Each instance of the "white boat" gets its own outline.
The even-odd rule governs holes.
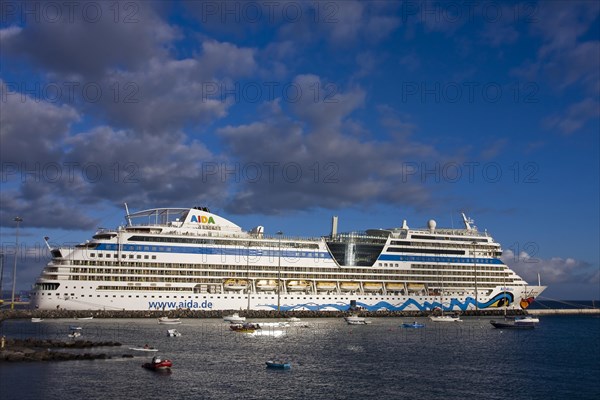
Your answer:
[[[539,318],[531,316],[522,316],[520,317],[515,317],[515,323],[538,323],[540,322]]]
[[[31,318],[31,322],[34,323],[39,323],[43,321],[43,319],[42,318],[34,317],[35,318]]]
[[[172,318],[164,317],[160,317],[158,320],[159,324],[169,324],[167,325],[181,324],[181,322],[179,318]]]
[[[229,322],[233,324],[237,324],[242,323],[247,320],[246,319],[245,317],[242,317],[238,314],[240,313],[234,313],[234,314],[223,317],[223,319],[225,322]]]
[[[433,315],[429,317],[433,322],[462,322],[462,321],[459,316],[453,315],[441,315],[435,316]]]
[[[74,319],[79,320],[92,320],[93,318],[93,316],[89,316],[91,317],[77,317]]]
[[[158,348],[157,350],[156,348],[146,345],[142,347],[129,347],[130,350],[144,352],[158,352]]]
[[[355,314],[352,314],[352,315],[344,317],[345,321],[350,325],[364,325],[369,324],[372,322],[363,317],[361,317]]]
[[[275,328],[288,327],[290,326],[289,322],[256,322],[258,323],[253,323],[261,329],[270,328]]]
[[[181,333],[175,329],[171,329],[167,330],[167,335],[170,337],[180,337],[181,335]]]
[[[287,321],[292,323],[301,322],[301,319],[297,317],[291,317],[287,319]]]
[[[125,224],[113,229],[101,229],[78,245],[50,248],[51,258],[30,292],[31,305],[41,310],[140,310],[148,311],[189,310],[337,311],[344,311],[354,306],[369,311],[429,311],[432,304],[439,302],[439,294],[433,290],[443,278],[452,283],[444,293],[448,312],[499,308],[499,300],[507,300],[510,310],[525,309],[546,288],[539,283],[531,286],[501,260],[502,248],[486,230],[480,232],[463,213],[464,228],[438,228],[432,219],[423,228],[409,227],[405,221],[390,228],[338,233],[336,219],[330,234],[303,238],[265,234],[264,226],[246,229],[204,207],[186,208],[155,208],[131,213],[126,209]],[[438,271],[437,278],[431,271]]]
[[[76,338],[81,336],[82,335],[81,332],[77,331],[72,331],[72,332],[68,334],[68,337],[72,338]]]

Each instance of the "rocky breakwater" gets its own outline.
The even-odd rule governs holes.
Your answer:
[[[49,340],[27,339],[10,339],[2,338],[2,347],[0,350],[0,362],[42,361],[92,360],[99,359],[109,359],[111,357],[104,353],[96,353],[80,352],[81,349],[106,346],[122,346],[117,342],[93,342],[81,340],[65,342]]]

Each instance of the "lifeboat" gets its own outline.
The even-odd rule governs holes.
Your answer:
[[[340,284],[340,289],[343,291],[357,291],[359,288],[359,284],[356,282],[344,282]]]
[[[287,283],[288,290],[293,291],[303,291],[309,288],[310,284],[306,281],[302,280],[299,281],[293,280]]]
[[[380,291],[382,288],[382,284],[380,283],[369,282],[363,284],[363,290],[366,291],[371,292]]]
[[[404,284],[400,283],[387,283],[386,285],[386,289],[389,291],[399,291],[404,289]]]
[[[273,291],[277,289],[277,281],[275,280],[261,280],[257,281],[256,286],[257,290],[266,291]]]
[[[243,279],[234,279],[233,278],[225,280],[224,284],[224,288],[227,290],[243,290],[247,289],[248,285],[248,284],[247,280]]]
[[[335,282],[325,281],[319,281],[321,282],[317,282],[316,286],[318,291],[332,291],[337,289],[337,286]]]

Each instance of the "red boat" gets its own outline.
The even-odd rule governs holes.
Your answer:
[[[142,365],[142,367],[147,369],[156,371],[163,370],[168,370],[172,367],[172,363],[171,361],[167,359],[163,360],[158,357],[155,356],[150,363],[146,363]]]

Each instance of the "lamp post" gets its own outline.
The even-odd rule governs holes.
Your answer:
[[[281,237],[283,233],[282,231],[278,231],[277,234],[279,239],[278,240],[278,272],[277,293],[277,310],[279,313],[280,309],[280,303],[281,281]]]
[[[473,244],[473,248],[474,268],[475,290],[475,308],[477,312],[478,310],[478,296],[477,275],[477,270],[476,253],[476,249],[477,241],[473,241],[472,244]]]
[[[19,224],[24,220],[18,216],[13,219],[16,223],[16,241],[15,254],[13,270],[12,285],[11,306],[11,310],[15,309],[14,308],[15,295],[16,283],[16,271],[18,254],[19,242]]]

